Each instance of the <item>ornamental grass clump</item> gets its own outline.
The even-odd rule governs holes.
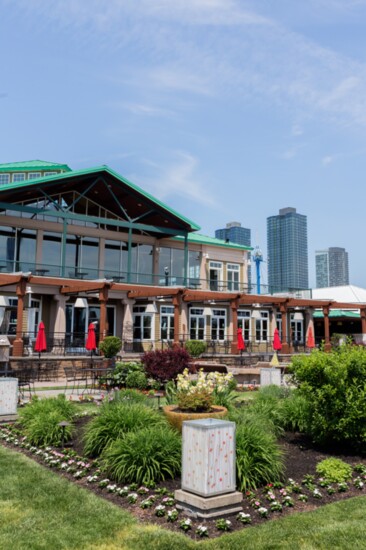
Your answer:
[[[210,412],[212,408],[219,400],[223,401],[223,397],[231,392],[230,385],[234,376],[230,373],[224,374],[213,372],[206,375],[201,368],[195,381],[190,377],[188,369],[185,369],[183,373],[177,375],[177,386],[176,399],[178,404],[178,408],[183,411],[200,412]]]
[[[103,469],[109,477],[119,483],[127,483],[148,484],[152,481],[157,482],[163,481],[168,478],[173,478],[180,474],[181,468],[181,438],[175,430],[167,427],[149,426],[134,432],[127,433],[124,437],[113,442],[103,453]]]
[[[160,426],[167,429],[167,421],[159,412],[144,404],[120,400],[115,401],[117,402],[105,403],[101,406],[100,414],[92,419],[87,426],[83,437],[84,447],[84,453],[88,456],[95,457],[99,456],[108,445],[119,438],[124,437],[127,433],[136,431],[146,426],[152,428],[156,426]]]
[[[24,409],[20,409],[19,414],[20,418],[19,422],[23,428],[26,436],[31,444],[39,446],[46,445],[52,445],[57,446],[71,438],[73,427],[73,420],[77,411],[76,405],[65,399],[64,395],[60,395],[56,398],[50,398],[39,400],[35,398]],[[68,425],[61,427],[59,423],[67,421]]]

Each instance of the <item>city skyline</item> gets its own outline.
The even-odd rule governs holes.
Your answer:
[[[366,73],[365,46],[366,0],[310,0],[300,5],[290,0],[279,0],[275,4],[241,0],[134,0],[89,1],[1,0],[0,31],[4,46],[0,51],[3,73],[0,85],[0,113],[3,127],[0,163],[39,159],[68,164],[74,170],[106,164],[201,226],[201,234],[210,235],[229,220],[238,220],[252,230],[252,244],[266,251],[266,219],[285,205],[296,207],[308,219],[309,286],[315,286],[315,251],[332,246],[344,247],[351,255],[350,283],[366,287],[364,275],[366,260],[358,237],[363,208],[366,141]],[[263,273],[267,264],[264,256]]]

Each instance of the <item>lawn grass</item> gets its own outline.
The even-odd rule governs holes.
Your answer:
[[[0,446],[0,548],[16,550],[60,549],[111,550],[117,549],[130,550],[193,550],[198,545],[186,536],[153,526],[141,525],[127,512],[85,490],[80,488],[34,462],[23,455]],[[239,550],[246,548],[252,550],[297,548],[303,550],[336,549],[366,549],[366,496],[360,496],[320,508],[310,513],[299,513],[255,527],[250,527],[215,539],[203,541],[199,545],[203,550]]]

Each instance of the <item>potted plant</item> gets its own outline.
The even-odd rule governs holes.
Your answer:
[[[99,349],[103,354],[105,358],[113,360],[118,352],[120,351],[122,346],[122,342],[120,338],[115,336],[107,336],[104,340],[99,343]],[[110,363],[114,363],[114,361],[110,361]]]
[[[177,390],[175,396],[176,404],[170,405],[166,405],[163,409],[168,421],[176,428],[181,431],[183,421],[206,418],[222,418],[226,416],[227,412],[227,408],[222,406],[216,405],[215,401],[220,398],[220,394],[226,392],[233,377],[231,373],[227,374],[223,374],[215,372],[206,374],[200,369],[196,381],[190,377],[188,369],[185,369],[183,373],[177,376]]]

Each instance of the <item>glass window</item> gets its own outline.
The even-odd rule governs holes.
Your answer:
[[[281,313],[277,313],[276,316],[276,324],[279,332],[279,336],[282,343],[282,315]]]
[[[10,174],[0,174],[0,185],[4,185],[9,183],[10,181]]]
[[[104,265],[104,272],[106,278],[113,278],[124,279],[127,268],[127,246],[125,242],[118,241],[112,240],[105,240]],[[124,250],[126,253],[126,258],[124,255]]]
[[[32,172],[28,174],[28,178],[29,180],[33,179],[37,179],[41,177],[41,173],[39,172]]]
[[[228,290],[231,291],[239,291],[240,275],[240,268],[239,264],[227,264],[227,278]]]
[[[259,342],[263,342],[268,340],[268,322],[269,316],[268,312],[262,311],[259,313],[261,314],[261,318],[259,319],[255,319],[256,341]]]
[[[25,180],[25,173],[14,173],[13,176],[12,181],[15,182],[20,182]]]
[[[135,306],[133,309],[133,336],[134,340],[151,340],[152,336],[153,314],[146,312],[146,306]]]
[[[189,327],[190,339],[195,340],[205,340],[205,317],[203,314],[203,308],[191,308],[189,318]]]
[[[294,319],[294,314],[290,314],[290,331],[291,341],[295,346],[304,342],[304,320]]]
[[[42,249],[42,267],[48,270],[47,274],[52,276],[56,276],[60,275],[62,240],[62,235],[57,233],[46,232],[43,234]]]
[[[36,254],[36,231],[32,230],[24,229],[17,229],[16,250],[16,260],[18,263],[17,270],[25,272],[30,271],[34,271],[35,266]]]
[[[243,337],[244,341],[248,341],[249,343],[251,336],[251,312],[247,310],[238,310],[238,328],[241,328],[242,330]]]
[[[210,261],[209,264],[209,286],[210,290],[215,291],[222,290],[222,263],[220,262]]]
[[[16,232],[15,228],[4,227],[0,227],[0,264],[3,270],[8,272],[15,271],[14,264],[15,254]]]
[[[213,309],[211,319],[211,336],[212,340],[219,340],[223,341],[225,339],[226,327],[226,311],[224,310]]]
[[[174,340],[174,307],[170,306],[161,306],[160,311],[160,334],[161,340]]]
[[[189,251],[188,256],[188,286],[194,286],[199,287],[200,283],[200,274],[201,256],[200,252],[194,251]]]
[[[45,177],[50,176],[56,175],[58,173],[55,171],[47,171],[49,172],[45,172],[44,175]]]

